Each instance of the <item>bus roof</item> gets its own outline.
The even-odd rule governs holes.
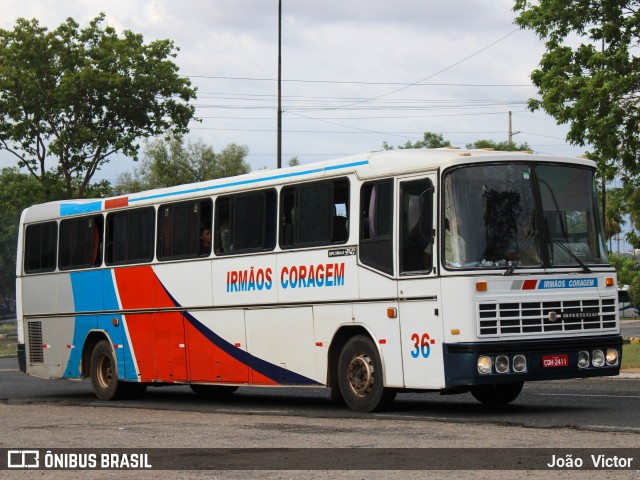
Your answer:
[[[238,176],[215,179],[202,182],[140,192],[104,199],[80,199],[57,201],[30,207],[23,212],[22,221],[27,223],[130,206],[154,204],[164,199],[174,201],[223,193],[245,190],[249,187],[263,188],[293,181],[312,180],[354,173],[361,179],[370,179],[387,175],[407,174],[413,172],[442,169],[454,165],[483,162],[518,161],[551,162],[563,162],[595,167],[594,161],[578,158],[533,154],[526,152],[505,152],[486,150],[469,150],[449,148],[439,149],[404,149],[375,152],[274,170],[260,170]]]

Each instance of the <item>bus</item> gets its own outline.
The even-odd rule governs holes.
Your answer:
[[[421,391],[448,394],[469,392],[480,402],[492,405],[509,404],[521,393],[523,382],[618,375],[622,352],[615,271],[608,261],[594,184],[595,165],[591,160],[524,153],[445,149],[374,152],[279,170],[262,170],[239,176],[103,199],[58,201],[30,207],[21,216],[17,259],[18,349],[20,370],[40,378],[90,379],[97,398],[108,401],[142,394],[148,386],[183,384],[202,396],[229,395],[242,386],[329,387],[331,399],[361,413],[387,408],[398,391]]]

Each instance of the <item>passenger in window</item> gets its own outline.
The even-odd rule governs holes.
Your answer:
[[[445,254],[445,260],[448,265],[456,267],[462,266],[466,260],[466,246],[464,240],[460,234],[461,223],[457,217],[453,216],[451,219],[445,218],[445,230],[444,234]]]
[[[198,255],[207,256],[211,253],[211,244],[212,234],[210,228],[202,228],[200,234],[200,238],[199,251]]]

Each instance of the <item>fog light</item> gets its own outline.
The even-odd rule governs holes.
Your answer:
[[[617,350],[615,349],[608,349],[606,355],[606,364],[610,366],[616,366],[618,363],[619,359],[619,355]]]
[[[496,356],[495,364],[495,368],[497,372],[502,374],[504,373],[508,373],[509,369],[509,357],[505,355],[501,355],[497,357]]]
[[[595,367],[601,367],[604,365],[605,361],[605,356],[602,350],[596,350],[592,352],[592,365]]]
[[[491,357],[486,356],[482,356],[478,358],[477,365],[478,372],[481,374],[487,374],[491,373],[492,369],[492,361]]]
[[[517,373],[521,373],[526,371],[527,367],[527,361],[525,356],[523,355],[515,355],[513,358],[513,370]]]
[[[590,363],[590,356],[588,351],[580,351],[578,355],[578,367],[581,368],[585,368],[589,367]]]

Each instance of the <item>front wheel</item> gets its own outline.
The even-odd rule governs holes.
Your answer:
[[[516,382],[518,383],[495,384],[470,386],[470,393],[479,401],[487,405],[503,405],[508,404],[515,400],[519,395],[523,387],[524,382]]]
[[[341,352],[338,363],[338,382],[341,396],[346,404],[354,411],[366,413],[384,409],[392,402],[396,394],[395,390],[384,387],[381,360],[375,345],[368,336],[358,335],[350,339],[344,346]]]

